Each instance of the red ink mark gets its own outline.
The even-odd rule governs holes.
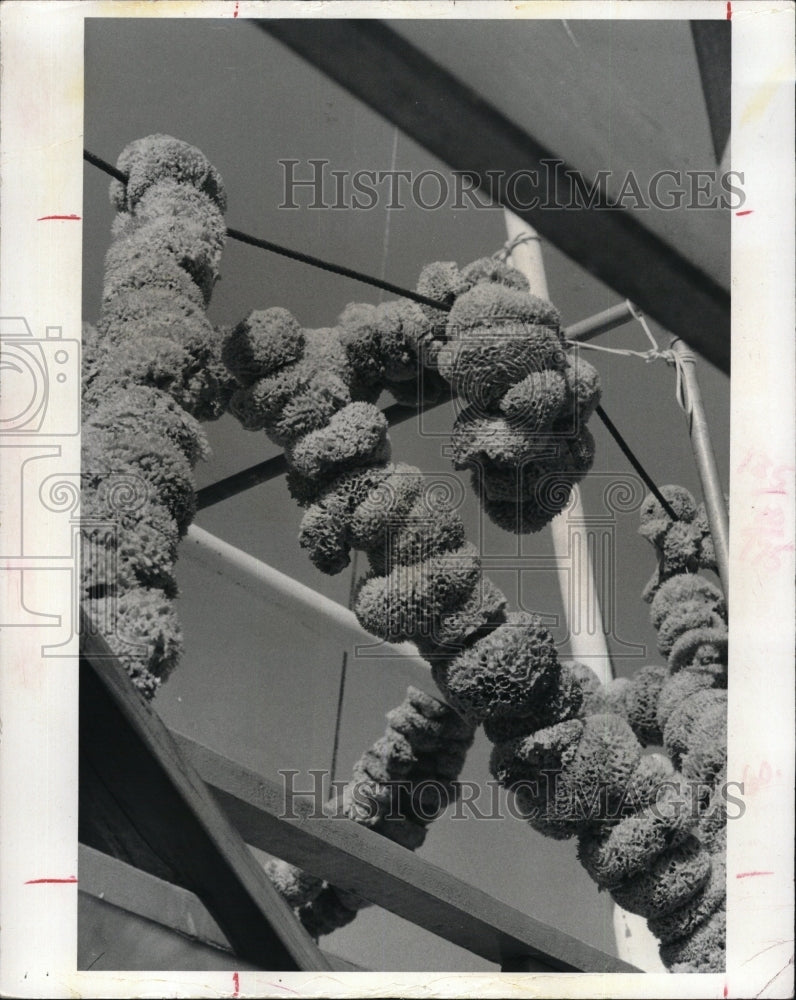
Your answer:
[[[787,495],[787,491],[783,489],[763,489],[756,492],[763,494],[770,494]]]
[[[735,212],[736,216],[745,216],[753,213],[754,210],[744,210],[742,211]]]
[[[724,998],[727,998],[729,994],[728,986],[729,985],[725,984],[723,990],[723,994]]]
[[[268,982],[267,985],[289,992],[296,995],[300,995],[301,994],[297,991],[282,985],[278,983]]]
[[[239,997],[239,973],[235,972],[233,975],[233,986],[234,988],[233,993],[233,997],[235,998]]]
[[[233,18],[237,18],[238,16],[238,12],[239,4],[236,0],[235,7],[233,14]]]
[[[37,221],[64,220],[69,220],[78,221],[82,218],[78,215],[74,214],[68,215],[50,215],[38,218]]]
[[[743,786],[742,794],[749,796],[756,794],[760,789],[770,785],[774,776],[774,772],[769,762],[764,760],[760,765],[756,775],[749,764],[744,766],[741,783]]]
[[[731,20],[732,16],[732,6],[730,0],[728,0],[726,8],[726,20]]]
[[[772,875],[775,873],[772,871],[750,871],[736,874],[736,878],[742,878],[758,876],[765,875]]]
[[[72,884],[77,883],[78,880],[76,876],[72,876],[64,878],[43,878],[28,880],[23,884],[29,885],[38,884]]]

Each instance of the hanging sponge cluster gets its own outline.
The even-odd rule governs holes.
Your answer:
[[[531,826],[546,835],[562,839],[578,836],[579,856],[590,875],[623,907],[650,920],[667,917],[690,902],[710,881],[712,870],[711,854],[695,835],[699,814],[692,804],[690,784],[663,754],[643,755],[641,745],[627,720],[605,708],[606,697],[584,666],[539,660],[540,667],[522,682],[522,692],[536,688],[539,699],[504,699],[484,699],[479,688],[492,691],[492,676],[497,674],[497,685],[511,677],[514,659],[483,655],[500,634],[500,628],[465,655],[469,661],[467,689],[456,681],[457,662],[448,671],[458,697],[453,703],[472,720],[481,719],[495,744],[491,761],[492,773],[511,791]],[[493,720],[498,703],[506,717],[496,726]],[[476,683],[479,669],[484,670],[481,686]],[[478,690],[477,698],[465,693]],[[480,645],[480,656],[472,655]]]
[[[387,714],[388,726],[385,733],[354,765],[352,779],[324,808],[328,816],[343,816],[368,827],[410,850],[422,845],[429,823],[457,796],[456,780],[474,736],[474,728],[438,700],[411,686],[403,702]],[[336,887],[285,862],[273,859],[265,870],[287,902],[296,909],[304,926],[316,938],[348,924],[368,902],[351,891]]]
[[[726,801],[724,797],[727,753],[727,638],[726,607],[723,593],[708,580],[692,572],[667,575],[655,588],[649,615],[658,636],[659,651],[668,658],[668,667],[650,666],[641,669],[630,679],[616,679],[604,693],[613,710],[625,717],[643,745],[661,745],[690,787],[693,811],[700,817],[694,836],[711,857],[710,877],[688,901],[671,912],[651,917],[649,927],[661,942],[661,958],[675,972],[722,970],[724,961],[726,854]],[[614,864],[610,834],[604,843],[583,848],[588,867],[598,875]],[[679,516],[696,510],[692,497],[681,488],[667,487],[668,497]],[[655,511],[651,497],[643,506],[642,526],[649,528],[649,511]],[[650,538],[659,545],[660,531]],[[704,551],[711,552],[709,539]]]
[[[658,558],[658,567],[647,584],[642,595],[644,600],[650,603],[662,583],[674,574],[695,573],[701,568],[716,571],[716,558],[708,519],[704,503],[697,505],[689,490],[676,485],[662,486],[660,492],[669,503],[676,515],[676,520],[672,520],[654,495],[648,494],[641,507],[639,533],[654,545]]]
[[[661,941],[661,958],[672,971],[722,971],[724,962],[724,941],[726,858],[726,802],[724,792],[726,773],[726,674],[694,664],[672,674],[659,667],[645,667],[627,682],[613,681],[605,694],[618,713],[623,712],[643,743],[663,746],[668,756],[659,758],[669,768],[677,767],[689,796],[688,814],[699,817],[693,833],[693,849],[700,845],[699,857],[710,856],[709,876],[688,899],[672,910],[650,915],[649,928]],[[620,859],[627,850],[627,835],[637,849],[649,832],[621,826],[597,839],[581,840],[581,856],[586,868],[598,883],[614,877]],[[615,895],[615,899],[628,909],[626,896]]]
[[[685,916],[679,924],[673,916],[686,906],[690,915],[704,895],[717,893],[712,852],[699,838],[700,804],[695,799],[684,755],[678,758],[682,772],[663,754],[643,755],[641,742],[628,721],[613,709],[611,691],[602,688],[594,673],[582,664],[558,661],[550,636],[533,617],[510,614],[505,622],[454,658],[433,665],[435,679],[452,705],[472,724],[481,723],[493,744],[491,771],[512,793],[531,826],[547,836],[563,839],[578,836],[580,860],[601,888],[609,890],[620,905],[652,922],[666,919],[683,943]],[[653,736],[655,692],[666,671],[662,668],[648,671],[633,703],[644,738]],[[698,961],[706,965],[715,958],[704,953]],[[667,960],[679,962],[671,948]]]
[[[366,553],[372,569],[359,586],[354,607],[362,626],[383,639],[414,641],[426,657],[449,658],[505,620],[505,597],[482,576],[477,551],[465,541],[463,524],[449,497],[412,466],[391,462],[386,420],[374,403],[383,389],[414,385],[416,394],[427,390],[417,352],[432,334],[435,320],[412,303],[391,303],[377,307],[350,305],[334,329],[305,330],[282,308],[255,312],[229,333],[221,355],[237,383],[229,408],[247,429],[260,429],[285,448],[290,492],[305,509],[299,540],[319,570],[336,574],[348,564],[352,547]],[[344,812],[412,850],[425,837],[427,803],[411,803],[411,790],[424,783],[424,796],[434,798],[429,781],[452,782],[459,773],[473,729],[435,698],[418,702],[419,695],[390,719],[392,730],[356,765],[353,788],[342,798]],[[302,917],[319,933],[357,908],[331,886],[322,886]],[[396,804],[390,782],[399,777],[408,784],[398,794],[408,800],[398,818],[383,813]],[[379,807],[373,814],[356,800],[367,786]],[[435,742],[437,730],[445,742],[444,752]],[[287,885],[291,877],[282,866],[280,877]]]
[[[466,543],[456,510],[432,507],[419,469],[390,462],[385,423],[372,403],[386,368],[378,359],[378,340],[361,312],[349,306],[340,330],[306,331],[284,314],[252,317],[235,335],[240,342],[224,354],[241,387],[231,404],[246,426],[261,427],[285,445],[292,495],[307,508],[299,538],[317,567],[335,573],[348,564],[351,547],[365,551],[372,567],[357,593],[356,612],[363,627],[386,640],[412,639],[431,662],[433,674],[447,701],[471,727],[481,723],[494,744],[492,772],[514,793],[535,829],[553,837],[580,837],[584,862],[623,905],[651,919],[665,918],[688,904],[713,878],[711,855],[695,834],[699,816],[692,806],[688,784],[664,755],[646,756],[628,721],[611,711],[594,675],[581,664],[560,664],[550,635],[535,616],[506,613],[504,596],[482,575],[476,551]],[[552,307],[533,299],[517,273],[490,259],[459,272],[454,265],[434,264],[424,270],[417,290],[451,306],[451,315],[422,305],[406,341],[415,345],[419,361],[445,374],[471,407],[483,407],[486,421],[505,420],[514,434],[520,410],[541,414],[533,427],[574,414],[581,423],[600,392],[594,372],[567,363]],[[478,389],[477,368],[502,357],[499,349],[485,352],[456,333],[482,327],[506,335],[503,312],[524,346],[506,350],[506,365]],[[324,885],[303,907],[308,925],[319,933],[355,912],[359,901]],[[523,464],[507,437],[488,455],[491,475]],[[395,767],[412,771],[404,743],[392,739],[381,781]],[[537,374],[546,387],[564,384],[564,411],[536,398]],[[526,352],[545,363],[516,379],[512,370]],[[301,409],[302,424],[276,426],[281,412]],[[549,520],[550,511],[524,510],[525,524]],[[588,449],[583,427],[564,441]],[[560,452],[552,466],[567,494],[570,480],[561,479]],[[456,307],[471,294],[472,316]],[[528,396],[510,394],[516,385],[528,382]],[[373,753],[366,768],[377,768],[379,753]],[[608,836],[608,862],[600,852]]]
[[[224,342],[223,359],[238,383],[229,407],[247,429],[261,429],[285,448],[290,492],[307,510],[300,529],[300,542],[318,568],[327,573],[340,572],[349,562],[352,547],[367,553],[372,572],[361,582],[354,607],[362,626],[383,639],[414,641],[425,655],[449,655],[484,630],[504,620],[505,597],[481,575],[478,553],[465,541],[463,524],[450,499],[411,465],[391,463],[386,419],[373,402],[384,389],[419,377],[418,347],[429,338],[434,322],[415,303],[388,303],[378,307],[348,305],[334,329],[304,330],[286,310],[276,308],[254,313],[234,329]]]
[[[429,265],[421,276],[418,290],[453,301],[443,330],[439,322],[423,355],[423,362],[444,377],[464,405],[457,417],[452,436],[455,468],[471,470],[473,485],[491,519],[501,527],[516,532],[538,531],[567,505],[572,485],[582,479],[593,463],[594,442],[586,423],[600,400],[599,376],[591,364],[567,352],[556,307],[532,294],[523,275],[503,262],[487,257],[459,271],[453,263]]]
[[[84,326],[82,461],[82,597],[86,608],[144,695],[151,698],[177,662],[183,642],[173,602],[177,590],[173,572],[177,547],[195,512],[193,467],[208,454],[207,441],[198,420],[219,417],[232,382],[220,360],[220,338],[206,317],[205,308],[215,281],[225,237],[223,182],[199,150],[169,136],[156,135],[134,142],[123,151],[117,164],[129,180],[112,182],[111,198],[118,211],[113,227],[113,243],[107,254],[101,316],[96,327]]]
[[[343,312],[336,327],[313,330],[304,330],[287,310],[276,308],[254,312],[231,331],[224,342],[223,360],[237,382],[228,407],[247,430],[265,430],[269,437],[287,450],[299,491],[328,483],[345,470],[386,456],[386,423],[373,404],[384,389],[391,389],[408,402],[427,386],[433,394],[439,390],[431,379],[418,383],[418,365],[414,346],[427,322],[418,305],[402,301],[375,306],[351,304]]]
[[[651,601],[650,618],[656,631],[659,652],[668,659],[668,676],[662,677],[657,695],[657,736],[675,763],[692,780],[712,784],[726,764],[726,701],[728,646],[727,608],[723,592],[707,579],[694,572],[671,573],[667,572],[664,579],[658,583]],[[661,553],[661,529],[652,530],[651,512],[655,515],[657,502],[648,496],[642,509],[642,529]],[[697,509],[693,499],[682,487],[668,487],[668,499],[687,517]],[[698,565],[714,568],[712,541],[700,526]],[[626,706],[633,697],[632,688],[623,696]],[[698,523],[697,515],[686,524]],[[671,527],[664,534],[671,536]]]

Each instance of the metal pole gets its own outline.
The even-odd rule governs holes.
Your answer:
[[[634,318],[634,306],[627,300],[573,324],[564,330],[565,337],[569,340],[581,342],[592,340],[601,334],[609,331],[628,322]]]
[[[724,493],[722,489],[697,376],[695,356],[680,339],[676,338],[670,346],[679,360],[682,375],[684,404],[692,447],[699,476],[714,546],[719,576],[726,596],[729,596],[729,533],[728,514]]]

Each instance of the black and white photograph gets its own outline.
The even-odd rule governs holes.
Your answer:
[[[793,990],[794,585],[793,4],[754,19],[754,3],[129,3],[9,3],[2,11],[2,533],[3,572],[0,793],[0,991],[6,996],[789,997]]]

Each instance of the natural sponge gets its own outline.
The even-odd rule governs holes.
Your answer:
[[[465,405],[457,417],[452,438],[455,467],[473,470],[474,486],[489,517],[502,528],[517,532],[537,531],[566,506],[573,485],[585,475],[593,462],[594,444],[585,423],[599,401],[600,385],[596,369],[568,350],[560,330],[560,315],[553,305],[531,294],[523,277],[504,264],[482,261],[469,266],[461,273],[471,285],[455,296],[444,332],[437,329],[430,363],[450,384]],[[453,284],[454,278],[448,270],[439,272],[440,285]]]
[[[716,571],[715,554],[704,505],[698,505],[688,490],[675,484],[661,487],[661,495],[666,499],[676,515],[676,520],[672,520],[655,496],[648,494],[641,507],[639,532],[654,545],[658,556],[658,567],[645,588],[643,598],[651,603],[662,584],[676,574],[695,573],[701,568]]]
[[[152,135],[128,145],[117,162],[127,180],[112,182],[110,199],[119,211],[113,225],[113,242],[106,256],[101,315],[95,327],[86,327],[87,348],[83,376],[81,586],[84,605],[141,692],[150,698],[177,663],[183,641],[173,603],[177,590],[173,572],[179,538],[186,530],[195,510],[194,465],[208,455],[208,444],[198,420],[218,418],[225,408],[232,382],[221,362],[221,340],[203,312],[216,280],[226,233],[223,215],[225,196],[220,176],[199,150],[170,136]]]

